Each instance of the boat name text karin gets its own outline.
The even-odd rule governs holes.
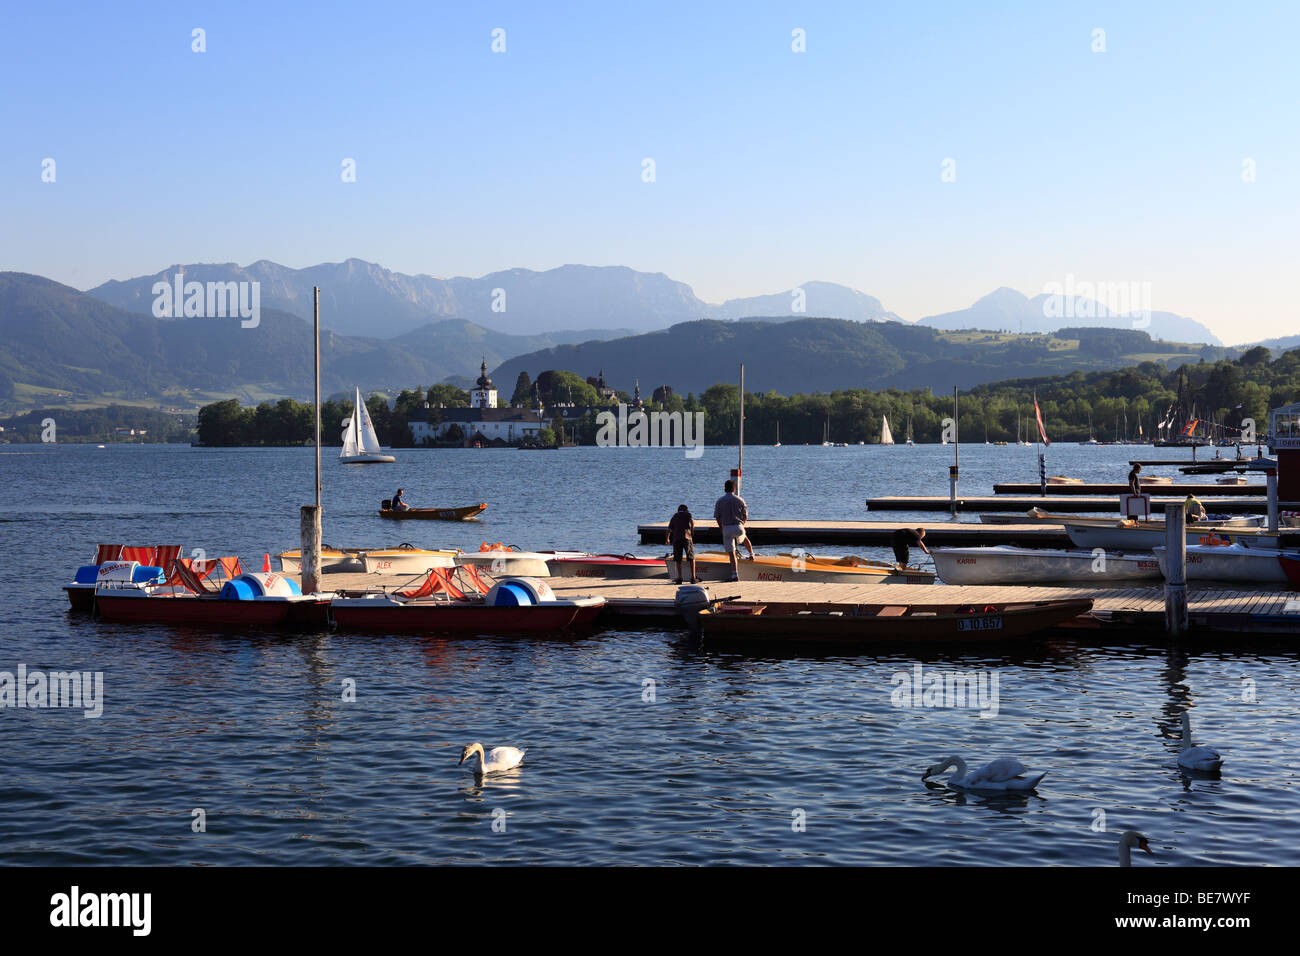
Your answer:
[[[686,449],[685,457],[689,459],[701,458],[704,450],[704,412],[647,412],[641,409],[629,411],[626,403],[619,403],[617,415],[611,411],[598,412],[596,419],[599,428],[595,443],[601,447],[681,447]]]
[[[950,671],[926,670],[917,662],[910,671],[898,671],[891,676],[891,683],[895,685],[891,693],[891,705],[898,708],[924,707],[929,708],[974,708],[979,710],[981,719],[996,717],[999,709],[999,675],[994,671]]]

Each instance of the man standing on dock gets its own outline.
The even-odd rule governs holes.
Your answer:
[[[1133,495],[1140,495],[1141,493],[1139,474],[1141,470],[1141,465],[1135,462],[1128,475],[1129,493]]]
[[[676,578],[673,583],[679,585],[683,583],[682,565],[683,557],[688,561],[690,572],[690,583],[695,584],[699,583],[696,573],[695,558],[693,546],[693,534],[694,522],[687,505],[681,504],[669,522],[668,526],[667,543],[671,544],[673,549],[672,557],[676,564],[677,571]]]
[[[728,554],[731,567],[731,581],[738,581],[738,546],[743,545],[747,548],[751,561],[754,556],[754,551],[745,531],[744,524],[748,519],[747,503],[735,493],[736,483],[729,478],[724,484],[724,495],[715,502],[714,519],[722,533],[724,548]]]
[[[900,569],[907,567],[910,557],[910,547],[914,544],[928,555],[929,551],[923,540],[925,533],[924,528],[900,528],[893,533],[891,542],[896,560]]]

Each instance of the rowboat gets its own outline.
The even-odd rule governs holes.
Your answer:
[[[1079,548],[1127,551],[1150,550],[1166,544],[1166,527],[1160,522],[1112,521],[1109,526],[1084,524],[1072,520],[1063,523],[1066,533],[1074,545]],[[1249,548],[1278,549],[1279,535],[1258,529],[1238,529],[1219,526],[1193,526],[1186,531],[1188,545],[1211,545],[1240,543]]]
[[[664,567],[662,559],[643,557],[630,554],[601,554],[597,555],[565,555],[547,559],[547,565],[550,575],[556,577],[580,577],[618,579],[664,578]],[[675,569],[669,573],[675,577]]]
[[[326,573],[361,573],[365,571],[364,552],[360,549],[339,549],[324,547],[321,551],[321,572]],[[282,574],[301,574],[301,550],[291,550],[278,553],[276,556],[280,563]]]
[[[1224,546],[1186,546],[1186,580],[1204,580],[1266,584],[1285,584],[1291,582],[1283,558],[1287,555],[1292,561],[1300,559],[1300,553],[1244,547],[1238,544]],[[1154,551],[1162,572],[1167,570],[1167,548],[1158,546]]]
[[[1035,584],[1043,582],[1073,582],[1097,585],[1161,578],[1161,567],[1150,553],[1099,552],[1078,550],[1044,550],[1005,546],[962,548],[932,548],[931,552],[939,576],[946,585]]]
[[[480,634],[545,633],[556,635],[594,623],[606,603],[604,597],[557,598],[546,582],[534,578],[512,577],[497,580],[484,594],[458,585],[445,571],[434,569],[422,587],[404,592],[376,592],[334,598],[330,608],[337,625],[343,629],[425,633],[447,632]]]
[[[841,644],[881,644],[923,642],[984,642],[1027,637],[1091,612],[1093,602],[1087,598],[977,606],[949,604],[868,604],[838,607],[806,603],[749,603],[729,602],[698,612],[703,640],[712,643],[739,641],[777,642],[795,646],[826,643]]]
[[[396,510],[386,507],[380,507],[379,512],[380,517],[397,520],[426,520],[465,521],[472,520],[486,509],[487,503],[481,503],[474,505],[451,508],[413,508]],[[386,498],[384,504],[390,503]]]
[[[368,550],[361,555],[366,573],[397,574],[418,574],[426,572],[434,567],[450,568],[455,566],[458,551],[446,549],[422,549],[405,544],[396,548]]]
[[[886,583],[933,584],[934,572],[912,567],[899,570],[895,565],[851,556],[840,558],[820,558],[813,556],[784,553],[776,556],[757,555],[752,560],[742,556],[737,563],[737,575],[740,581],[779,581],[809,583]],[[696,554],[696,576],[702,581],[729,581],[731,576],[730,560],[725,552],[705,552]],[[662,561],[672,579],[677,575],[676,564],[669,554]],[[683,574],[688,571],[683,561]]]
[[[179,588],[147,589],[125,584],[105,584],[96,589],[95,601],[99,614],[107,620],[151,624],[266,627],[283,625],[321,627],[328,626],[329,594],[303,595],[295,582],[275,573],[242,574],[226,582],[219,591],[196,593]]]

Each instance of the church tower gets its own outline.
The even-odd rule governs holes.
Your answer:
[[[487,373],[485,357],[481,367],[481,374],[476,383],[476,387],[471,393],[471,408],[498,408],[498,393]]]

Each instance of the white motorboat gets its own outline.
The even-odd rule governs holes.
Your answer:
[[[1009,546],[963,548],[932,548],[931,552],[940,580],[949,585],[989,585],[1036,584],[1046,582],[1065,582],[1098,585],[1161,578],[1160,566],[1151,554],[1110,551],[1032,549]]]
[[[553,552],[549,554],[501,549],[491,549],[472,552],[463,552],[457,555],[455,560],[458,565],[473,565],[488,571],[494,576],[549,577],[548,560],[554,560],[558,555]]]
[[[1098,548],[1131,552],[1162,547],[1166,542],[1166,528],[1162,522],[1113,521],[1109,526],[1084,524],[1071,520],[1062,522],[1067,535],[1076,547],[1088,549]],[[1278,534],[1252,528],[1232,528],[1216,525],[1187,527],[1187,545],[1219,545],[1239,543],[1248,548],[1276,549],[1280,546]]]
[[[360,573],[365,571],[363,553],[358,549],[349,549],[345,550],[323,547],[321,551],[321,572],[326,573]],[[279,553],[275,556],[280,560],[282,574],[301,574],[301,551],[296,549]]]
[[[459,551],[447,549],[422,549],[411,546],[401,546],[396,548],[369,550],[361,555],[367,573],[394,574],[414,574],[425,573],[434,568],[451,568],[455,566]]]
[[[362,399],[358,388],[355,393],[355,401],[352,417],[345,423],[339,460],[343,464],[388,463],[397,461],[394,456],[381,453],[383,452],[370,416]]]
[[[1200,580],[1266,584],[1285,584],[1290,582],[1282,559],[1284,555],[1294,558],[1300,557],[1300,553],[1245,547],[1239,544],[1224,546],[1189,545],[1186,549],[1186,580]],[[1167,570],[1167,549],[1163,547],[1154,548],[1162,573]]]

